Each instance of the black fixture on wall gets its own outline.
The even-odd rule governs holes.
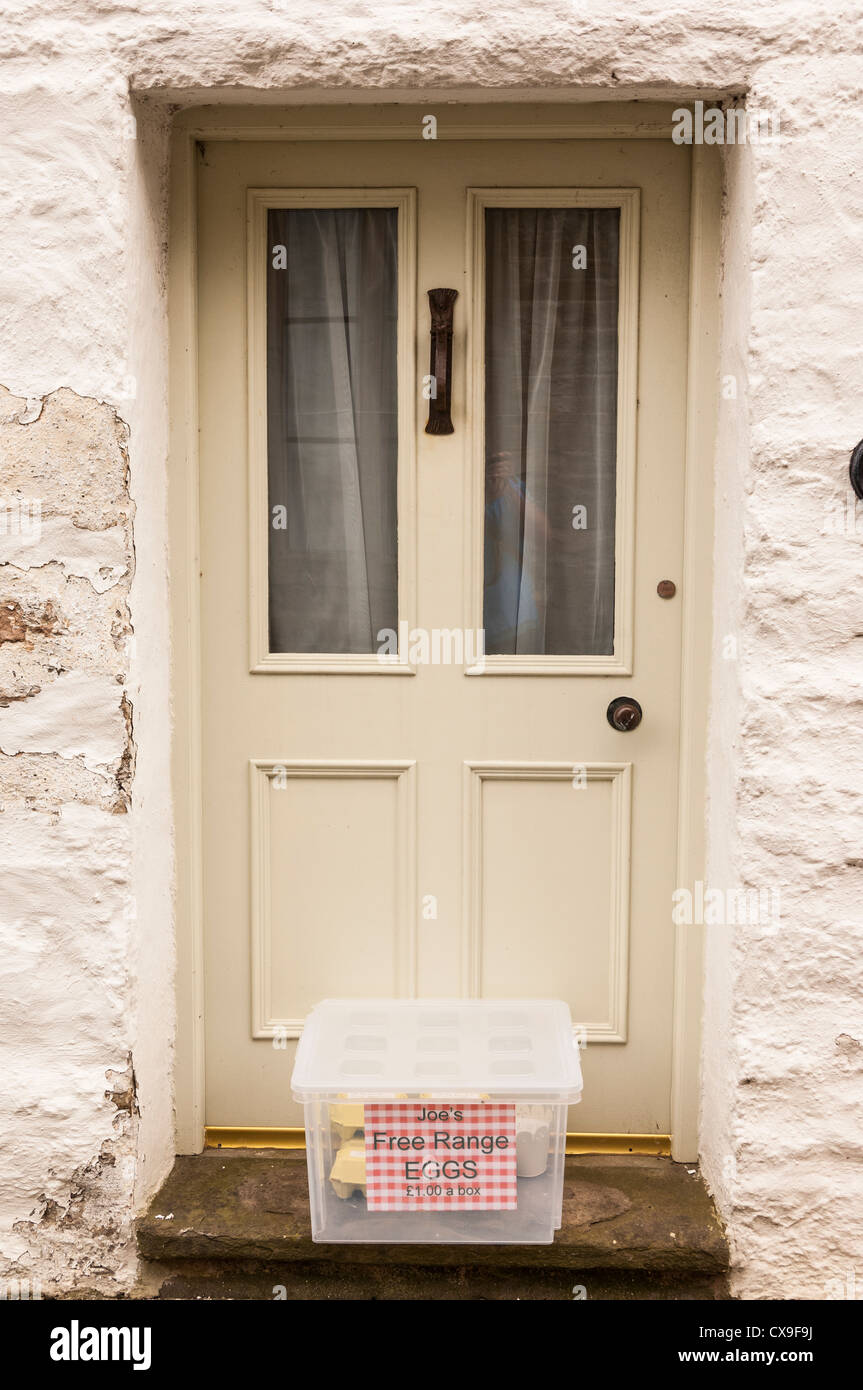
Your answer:
[[[849,469],[849,474],[852,488],[858,498],[863,500],[863,440],[861,440],[854,449],[851,455]]]

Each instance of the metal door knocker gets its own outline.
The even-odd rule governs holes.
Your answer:
[[[441,435],[454,433],[451,417],[451,387],[453,320],[453,306],[458,294],[457,290],[446,288],[428,290],[431,319],[431,339],[430,372],[432,391],[429,401],[429,413],[425,433]]]

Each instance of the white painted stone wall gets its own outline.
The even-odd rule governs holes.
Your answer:
[[[437,100],[550,95],[561,101],[745,93],[750,106],[780,112],[783,143],[728,149],[724,245],[723,374],[737,378],[737,399],[723,401],[717,457],[716,643],[711,730],[708,884],[781,888],[784,916],[779,932],[714,927],[707,945],[702,1161],[729,1228],[740,1295],[827,1298],[863,1281],[863,1179],[861,1175],[863,763],[860,599],[863,521],[845,513],[847,452],[863,432],[860,323],[863,294],[863,120],[860,0],[839,7],[827,0],[605,3],[601,0],[342,4],[142,0],[25,0],[6,10],[0,48],[0,304],[1,502],[42,499],[42,537],[29,548],[0,542],[0,840],[3,868],[0,958],[0,1277],[36,1277],[44,1286],[117,1288],[136,1277],[130,1222],[170,1165],[172,1149],[173,940],[166,494],[166,322],[164,298],[166,139],[170,103],[377,99],[437,92]]]

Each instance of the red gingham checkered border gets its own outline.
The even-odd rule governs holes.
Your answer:
[[[516,1138],[515,1105],[447,1102],[436,1101],[365,1105],[366,1196],[369,1211],[512,1210],[517,1209]],[[452,1142],[457,1136],[506,1140],[506,1145],[485,1153],[478,1147],[455,1148],[435,1144],[435,1134],[446,1133]],[[375,1134],[423,1141],[423,1147],[390,1148],[388,1142],[375,1148]],[[461,1165],[468,1160],[476,1163],[476,1176],[453,1176],[454,1169],[448,1167],[449,1176],[444,1176],[444,1163]],[[446,1120],[419,1119],[422,1109],[449,1113]],[[457,1110],[462,1119],[452,1118]]]

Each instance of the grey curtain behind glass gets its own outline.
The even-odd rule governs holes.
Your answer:
[[[268,340],[269,612],[270,650],[274,652],[355,653],[377,651],[380,628],[397,628],[397,214],[396,209],[270,209],[268,216],[267,336]],[[286,247],[286,269],[274,269],[272,247]],[[285,529],[273,525],[274,508],[285,507]]]
[[[613,653],[619,219],[619,209],[486,209],[486,469],[484,622],[488,654],[607,655]],[[573,266],[573,250],[584,246],[585,268]]]

